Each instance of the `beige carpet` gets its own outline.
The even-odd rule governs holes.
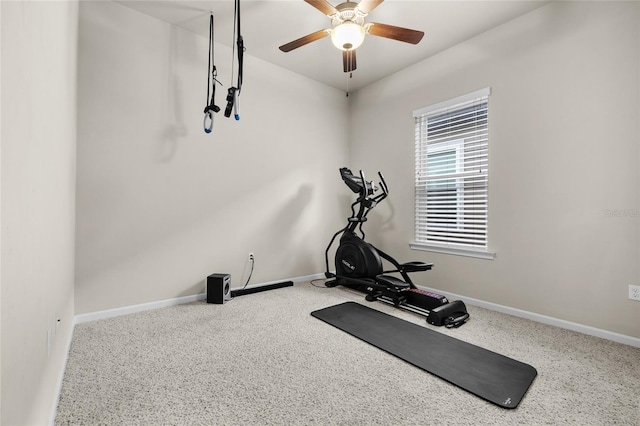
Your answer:
[[[198,302],[76,325],[55,423],[59,425],[229,425],[241,424],[304,425],[457,425],[481,424],[492,425],[562,425],[640,425],[640,349],[470,306],[471,320],[461,328],[451,330],[429,326],[422,317],[377,302],[367,303],[362,295],[342,288],[318,288],[306,282],[291,287],[239,297],[221,306]],[[310,312],[349,300],[358,302],[534,366],[539,374],[516,410],[504,410],[396,358],[310,316]]]

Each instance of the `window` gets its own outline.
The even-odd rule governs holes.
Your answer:
[[[488,198],[488,98],[491,90],[488,88],[441,103],[414,111],[415,125],[415,241],[411,248],[487,258],[493,258],[494,254],[489,252],[487,244]]]

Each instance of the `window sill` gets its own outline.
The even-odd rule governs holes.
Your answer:
[[[497,253],[482,249],[467,249],[454,247],[426,244],[410,243],[409,245],[411,249],[425,251],[470,257],[488,260],[494,260]]]

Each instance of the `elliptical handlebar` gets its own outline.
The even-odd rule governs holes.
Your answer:
[[[359,172],[361,180],[363,187],[363,198],[366,198],[369,194],[370,191],[368,186],[367,183],[363,170],[360,170]]]
[[[341,176],[345,184],[355,193],[359,193],[363,192],[364,186],[361,180],[354,176],[350,169],[345,167],[340,169]]]
[[[355,176],[351,170],[345,167],[340,169],[341,176],[345,184],[355,193],[359,193],[362,200],[366,199],[375,193],[379,188],[375,185],[374,181],[367,181],[363,170],[359,170],[359,177]],[[384,198],[388,193],[388,188],[382,174],[378,172],[381,181],[379,184],[384,194]],[[380,195],[374,198],[377,201]]]
[[[382,190],[385,195],[386,196],[387,196],[389,192],[384,177],[380,171],[379,170],[378,175],[380,179],[380,185]]]

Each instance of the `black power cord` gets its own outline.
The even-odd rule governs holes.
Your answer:
[[[255,258],[253,254],[250,254],[249,260],[251,263],[251,268],[249,276],[246,282],[243,287],[244,290],[247,286],[251,278],[254,268],[255,262]]]

